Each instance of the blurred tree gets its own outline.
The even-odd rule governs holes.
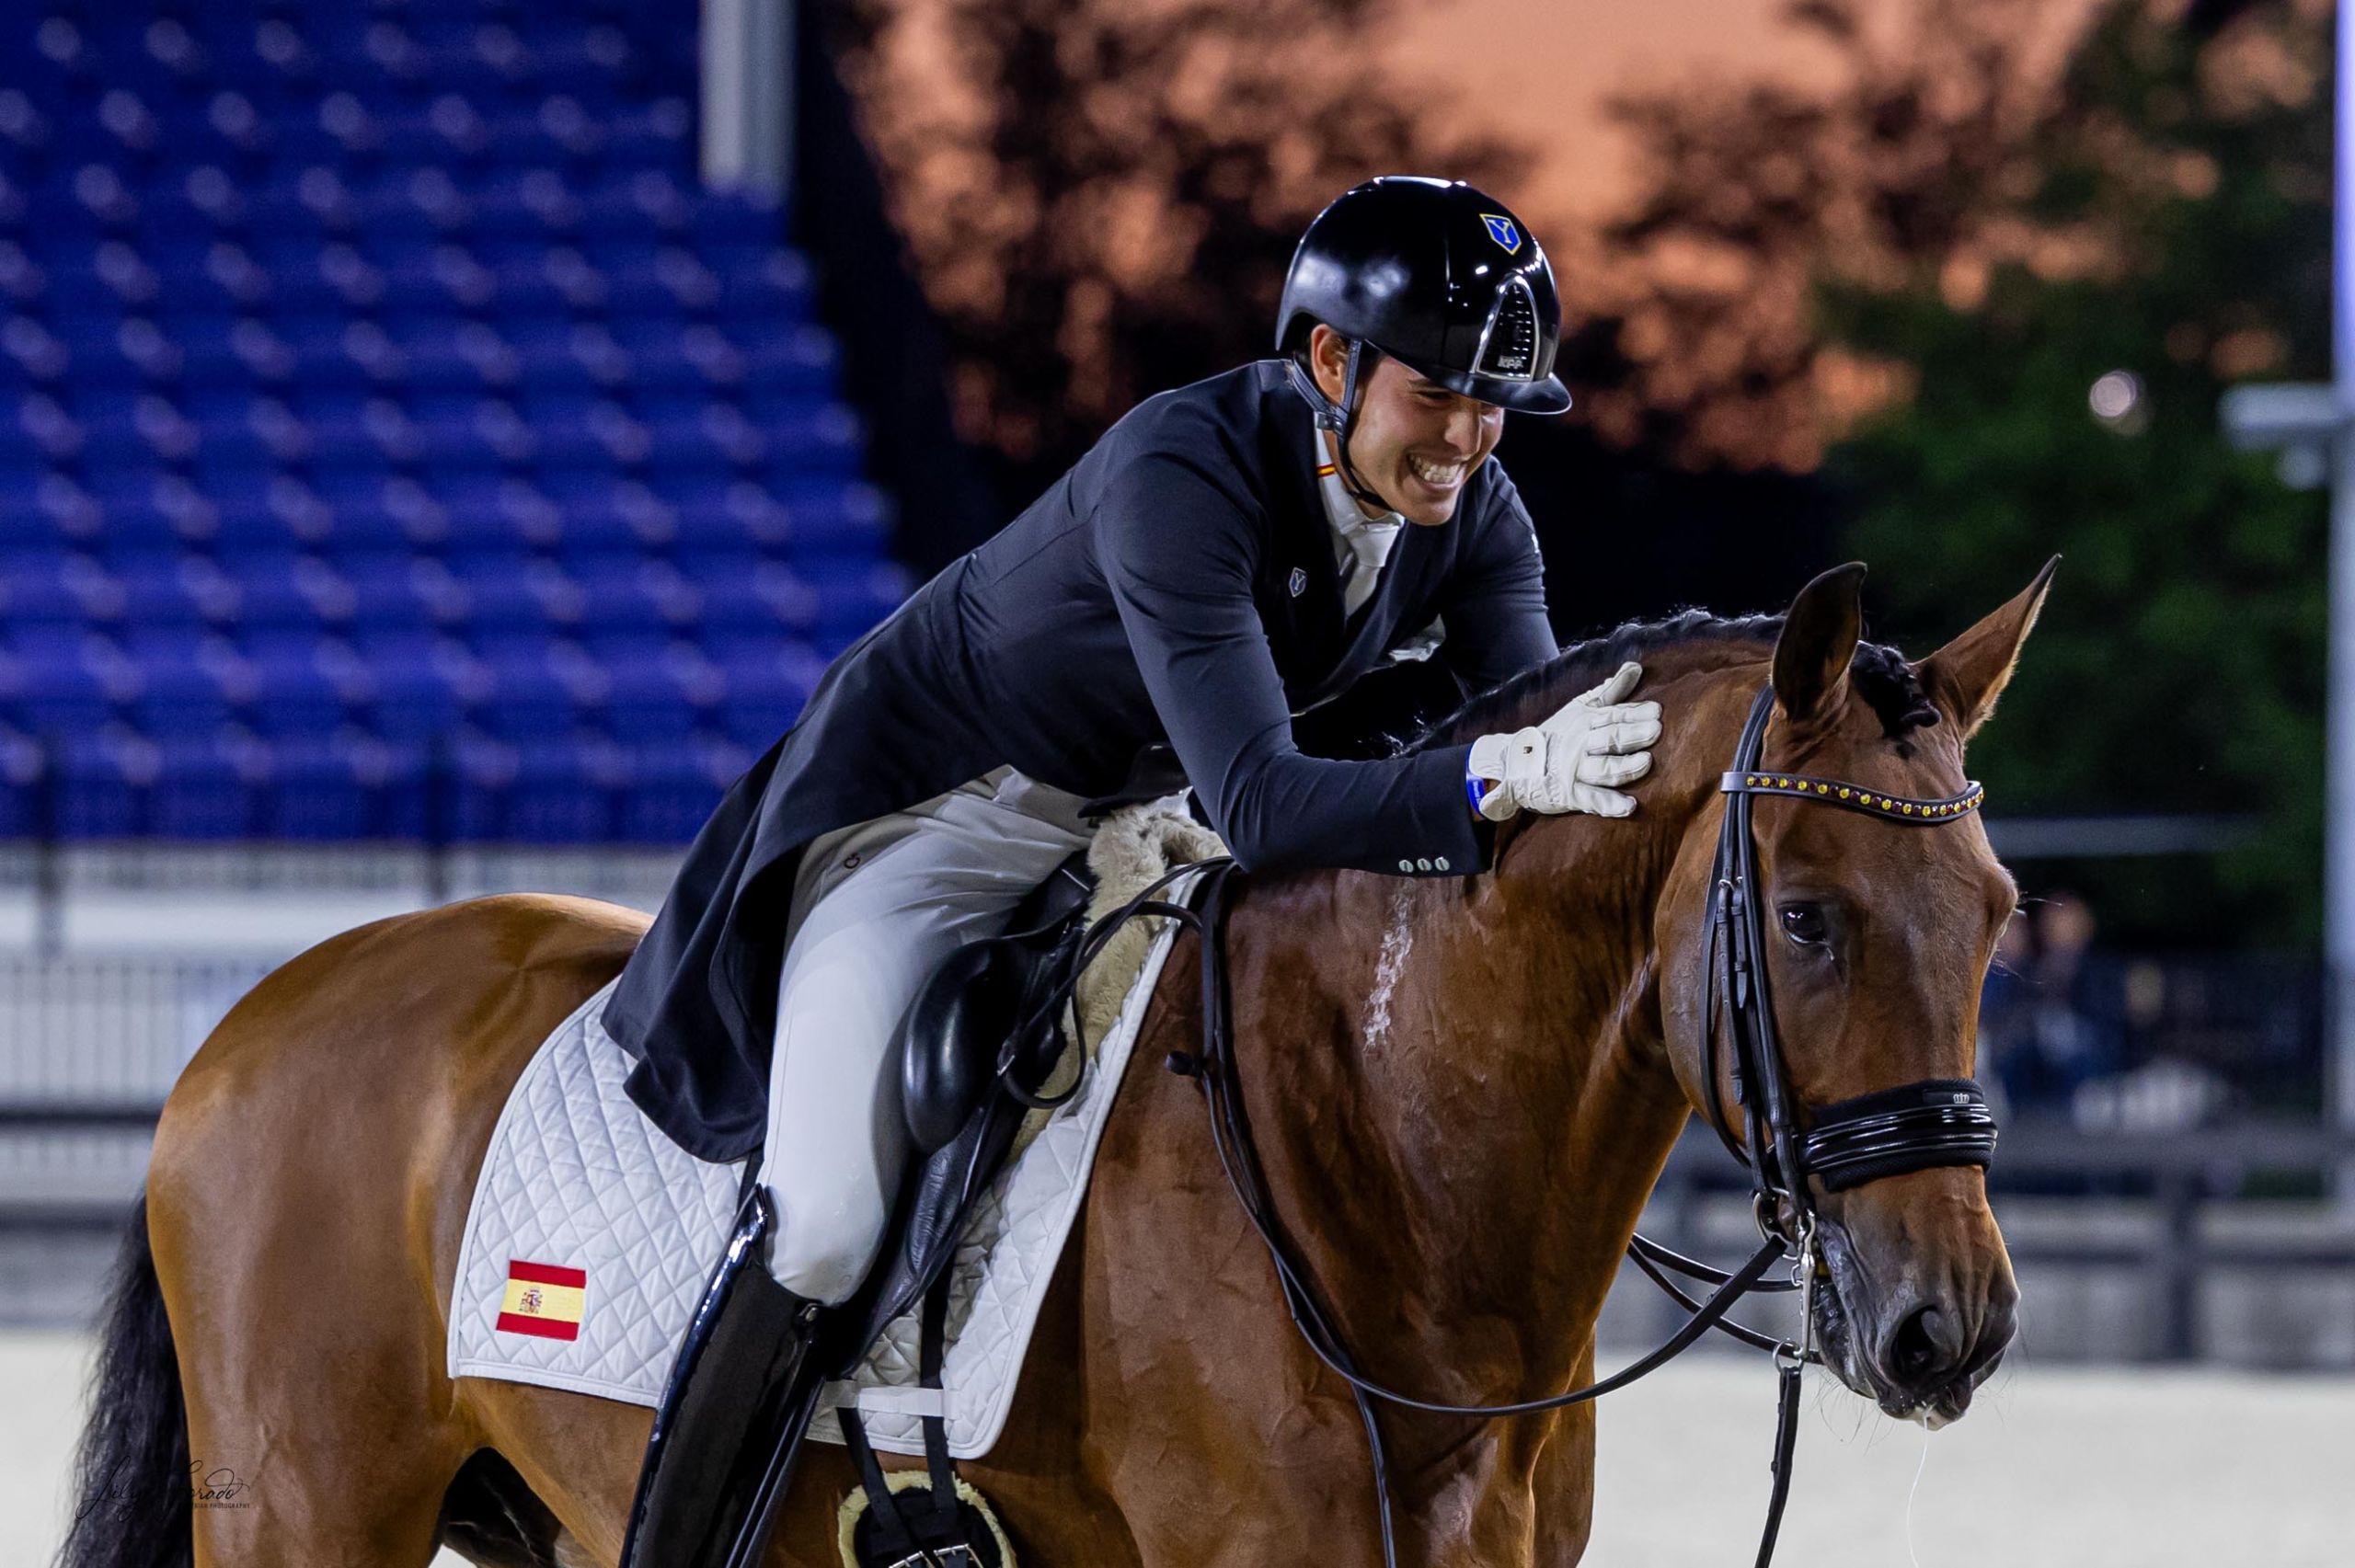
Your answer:
[[[952,395],[960,432],[1006,462],[1005,493],[1027,502],[1143,396],[1266,356],[1283,272],[1299,233],[1323,204],[1360,179],[1384,172],[1432,172],[1474,180],[1510,199],[1522,157],[1494,140],[1442,140],[1424,128],[1427,103],[1385,77],[1362,40],[1397,0],[838,0],[834,50],[883,167],[924,286],[952,337]]]
[[[1827,52],[1831,84],[1709,80],[1622,96],[1610,110],[1636,144],[1638,198],[1604,232],[1599,278],[1617,289],[1606,304],[1617,364],[1587,401],[1587,417],[1608,441],[1667,449],[1684,462],[1805,472],[1818,465],[1828,435],[1909,389],[1903,364],[1866,361],[1821,334],[1814,300],[1826,280],[1900,287],[1981,240],[2007,200],[2034,182],[2028,141],[2045,107],[2056,32],[2046,0],[1921,0],[1894,32],[1867,29],[1855,0],[1796,0],[1786,15]]]
[[[1617,328],[1628,372],[1595,416],[1618,439],[1666,441],[1686,454],[1823,466],[1844,506],[1847,552],[1872,563],[1877,631],[1923,651],[2017,589],[2050,554],[2067,557],[2028,655],[1971,760],[2003,812],[2211,812],[2259,818],[2253,842],[2214,857],[2069,865],[2111,924],[2141,940],[2312,942],[2318,935],[2326,515],[2321,497],[2284,489],[2265,457],[2232,453],[2221,440],[2217,398],[2231,380],[2326,375],[2331,135],[2328,0],[2105,0],[2081,29],[2055,37],[2029,0],[1925,0],[1897,40],[1870,40],[1851,0],[1803,0],[1791,15],[1834,48],[1843,72],[1826,91],[1771,85],[1623,103],[1650,170],[1648,196],[1610,237],[1639,280]]]
[[[2050,607],[1996,722],[1973,750],[1973,765],[2007,811],[2162,811],[2256,816],[2259,831],[2241,849],[2192,862],[2089,864],[2070,868],[2112,922],[2141,935],[2313,944],[2319,936],[2326,616],[2326,507],[2321,495],[2286,490],[2268,457],[2230,452],[2216,415],[2223,386],[2239,378],[2327,377],[2331,169],[2330,12],[2320,3],[2211,6],[2205,29],[2152,0],[2112,0],[2073,54],[2052,109],[2027,143],[2036,182],[1993,204],[1978,242],[1958,246],[1936,272],[1883,289],[1834,280],[1821,293],[1827,340],[1864,358],[1903,366],[1914,392],[1832,451],[1829,472],[1855,496],[1852,548],[1878,567],[1879,602],[1893,624],[1935,636],[2016,588],[2050,553],[2066,556]]]

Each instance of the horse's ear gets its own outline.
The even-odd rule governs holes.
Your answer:
[[[1913,667],[1923,688],[1966,741],[1985,723],[2011,676],[2020,650],[2038,616],[2061,557],[2052,556],[2022,592]]]
[[[1774,657],[1773,683],[1779,706],[1795,722],[1834,710],[1844,700],[1849,667],[1862,633],[1860,590],[1866,567],[1853,562],[1824,572],[1802,589],[1787,611]]]

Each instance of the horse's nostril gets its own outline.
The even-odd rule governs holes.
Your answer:
[[[1954,1366],[1956,1347],[1949,1317],[1935,1305],[1924,1305],[1903,1318],[1891,1336],[1885,1362],[1889,1373],[1907,1386],[1919,1385]]]

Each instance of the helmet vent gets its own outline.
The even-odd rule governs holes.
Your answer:
[[[1535,304],[1526,280],[1516,274],[1504,280],[1484,329],[1475,364],[1475,373],[1504,380],[1534,380],[1538,334]]]

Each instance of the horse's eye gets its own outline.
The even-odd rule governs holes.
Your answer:
[[[1821,945],[1827,933],[1821,912],[1811,905],[1786,905],[1779,910],[1783,930],[1793,941],[1803,945]]]

